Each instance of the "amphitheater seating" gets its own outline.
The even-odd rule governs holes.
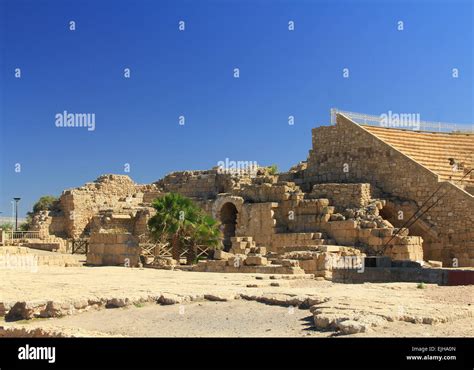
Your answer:
[[[471,192],[474,187],[474,171],[461,181],[467,170],[474,168],[474,134],[454,133],[423,132],[379,127],[364,125],[363,127],[376,136],[439,175],[442,180],[450,180],[457,185]],[[461,164],[456,172],[450,162],[450,158]]]

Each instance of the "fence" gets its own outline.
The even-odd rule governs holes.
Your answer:
[[[346,116],[355,122],[362,125],[366,125],[397,128],[409,129],[417,131],[457,132],[466,133],[474,133],[474,124],[463,124],[455,123],[437,122],[423,121],[419,120],[419,114],[409,113],[403,113],[397,114],[390,111],[389,112],[379,116],[347,111],[343,111],[336,108],[331,108],[331,125],[336,124],[336,114],[339,113]]]
[[[32,239],[40,239],[40,235],[39,231],[22,231],[7,230],[3,231],[5,238],[5,240],[13,240]]]

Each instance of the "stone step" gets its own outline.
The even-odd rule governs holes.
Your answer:
[[[474,160],[472,156],[472,149],[474,146],[474,135],[420,132],[408,131],[370,126],[364,126],[367,130],[385,142],[439,175],[443,181],[450,178],[455,181],[461,179],[464,175],[462,170],[454,174],[449,163],[447,158],[454,158],[461,162],[466,162],[467,166],[471,165]],[[469,176],[463,179],[463,184],[474,184],[474,179]]]
[[[305,246],[288,246],[281,249],[279,253],[291,252],[298,251],[319,251],[321,247],[321,245],[307,245]]]
[[[324,235],[320,232],[284,232],[280,233],[276,233],[275,236],[277,238],[286,239],[286,238],[290,239],[301,238],[315,240],[321,239]]]
[[[456,180],[463,178],[464,174],[462,170],[461,171],[453,172],[451,166],[448,161],[448,158],[454,158],[462,162],[466,162],[467,166],[472,165],[469,160],[473,153],[468,152],[460,148],[436,148],[436,145],[427,146],[426,149],[405,143],[398,143],[391,140],[387,140],[388,143],[412,158],[416,161],[439,175],[444,180],[449,180],[449,178]],[[474,183],[474,179],[469,176],[462,179],[466,184]]]
[[[421,138],[417,139],[415,138],[391,136],[384,133],[380,133],[376,136],[389,140],[395,143],[408,144],[418,144],[421,146],[432,144],[437,146],[456,147],[456,144],[449,140],[442,138],[437,138],[431,139]],[[465,140],[459,140],[459,145],[462,147],[468,147],[468,145],[472,143],[472,139],[468,140],[464,139]]]
[[[341,251],[342,248],[346,248],[348,246],[342,246],[331,244],[327,244],[329,245],[312,245],[292,246],[284,247],[281,251],[280,253],[290,252],[307,251],[329,252],[337,252]]]
[[[434,151],[432,150],[430,152],[428,144],[427,146],[422,145],[412,144],[408,142],[402,141],[404,142],[398,142],[394,140],[390,139],[392,145],[396,145],[397,147],[406,148],[415,152],[425,153],[427,155],[433,156],[437,156],[442,155],[450,151],[454,151],[458,153],[464,153],[469,154],[469,145],[462,146],[458,146],[454,147],[455,146],[437,145],[431,146],[431,150],[432,149],[438,149]]]
[[[472,142],[461,141],[456,145],[449,141],[441,140],[438,139],[434,140],[433,139],[429,140],[425,139],[421,140],[422,139],[415,140],[407,138],[391,137],[386,135],[382,134],[376,136],[389,140],[393,143],[402,145],[406,145],[410,144],[415,145],[419,148],[425,148],[430,145],[434,145],[436,147],[440,147],[452,149],[467,149]]]
[[[395,137],[399,138],[403,137],[416,140],[429,139],[437,138],[436,140],[449,142],[456,141],[469,141],[469,142],[473,140],[473,134],[458,134],[438,132],[433,133],[427,132],[418,132],[410,130],[394,129],[388,129],[383,127],[371,126],[363,126],[368,130],[374,133],[378,133],[379,135]]]

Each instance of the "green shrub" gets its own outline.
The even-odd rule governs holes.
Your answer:
[[[0,228],[3,230],[12,230],[13,228],[13,224],[8,222],[7,222],[0,224]]]
[[[48,196],[43,196],[34,204],[33,208],[33,212],[36,213],[42,211],[46,211],[46,210],[50,211],[54,209],[56,207],[58,200],[57,198],[53,196],[47,195]]]
[[[269,173],[270,175],[274,175],[278,174],[278,166],[275,164],[272,165],[268,167]]]

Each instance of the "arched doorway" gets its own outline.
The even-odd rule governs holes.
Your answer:
[[[235,236],[236,227],[237,221],[237,214],[238,212],[236,206],[232,203],[227,201],[222,207],[220,211],[220,220],[222,225],[222,229],[224,238],[223,241],[224,251],[228,251],[231,247],[231,237]]]

